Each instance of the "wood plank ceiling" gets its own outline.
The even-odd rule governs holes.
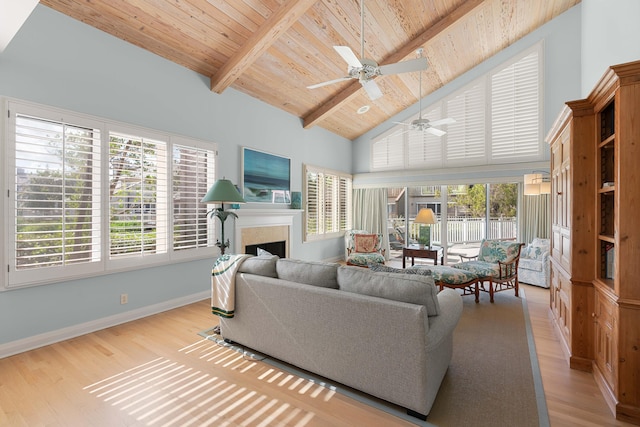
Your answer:
[[[419,94],[418,72],[376,77],[376,82],[385,95],[372,102],[356,79],[308,90],[309,85],[347,76],[347,65],[334,49],[334,45],[349,45],[359,58],[361,47],[360,0],[39,0],[42,4],[211,78],[211,89],[220,94],[229,86],[301,118],[303,127],[319,126],[349,139],[354,139],[417,102]],[[422,96],[429,94],[580,2],[573,0],[369,0],[365,2],[364,55],[382,65],[415,58],[417,48],[422,47],[430,65],[423,73]],[[372,106],[365,115],[355,112],[363,105]]]

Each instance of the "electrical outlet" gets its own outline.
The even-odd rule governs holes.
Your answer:
[[[120,299],[120,303],[123,304],[127,304],[128,302],[128,294],[121,294]]]

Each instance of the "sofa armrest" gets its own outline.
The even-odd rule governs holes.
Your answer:
[[[427,352],[434,348],[437,348],[446,337],[450,335],[457,325],[461,317],[463,308],[462,298],[456,290],[449,288],[445,288],[437,295],[441,311],[441,315],[429,317],[429,329],[426,347]]]

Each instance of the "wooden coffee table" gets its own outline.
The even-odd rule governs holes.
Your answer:
[[[438,256],[441,252],[442,248],[438,246],[422,247],[416,245],[412,245],[403,247],[403,268],[406,268],[406,258],[411,256],[411,266],[415,265],[415,258],[425,258],[434,260],[434,265],[438,265]],[[441,263],[442,265],[443,261],[442,255],[440,255]]]

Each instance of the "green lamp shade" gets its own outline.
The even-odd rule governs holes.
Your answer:
[[[232,183],[231,181],[223,178],[218,180],[208,191],[200,203],[245,203],[245,201],[237,189]]]

